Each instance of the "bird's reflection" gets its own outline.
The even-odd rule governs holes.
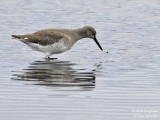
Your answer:
[[[16,80],[33,81],[31,84],[37,85],[41,85],[53,87],[78,87],[81,89],[86,90],[90,90],[94,88],[95,84],[95,76],[93,72],[86,72],[86,70],[82,69],[74,69],[75,64],[73,64],[68,61],[35,61],[29,65],[27,69],[24,69],[20,72],[14,72],[12,76],[12,79]]]

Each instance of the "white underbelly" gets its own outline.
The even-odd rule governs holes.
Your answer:
[[[43,45],[32,43],[28,44],[28,46],[32,48],[34,50],[49,54],[51,55],[52,54],[58,54],[64,52],[69,49],[62,41],[60,42],[55,42],[54,44],[48,45],[43,46]]]

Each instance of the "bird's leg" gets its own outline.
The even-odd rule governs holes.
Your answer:
[[[46,53],[45,61],[46,60],[54,60],[58,58],[50,58],[51,53],[50,55],[50,53]]]
[[[47,58],[50,60],[55,60],[59,58],[57,58]]]
[[[50,58],[48,54],[46,54],[45,59],[45,60],[49,60]]]
[[[46,55],[45,60],[54,60],[59,58],[50,58],[48,55],[47,57]]]
[[[47,52],[46,55],[45,59],[48,60],[50,59],[49,55],[50,56],[49,52],[48,54]]]
[[[46,56],[45,59],[50,59],[50,57],[48,56]]]

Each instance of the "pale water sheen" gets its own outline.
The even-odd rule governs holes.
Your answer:
[[[121,0],[117,1],[113,0],[77,0],[73,1],[69,0],[38,0],[1,0],[0,15],[0,58],[0,120],[88,120],[160,120],[160,4],[159,0]],[[97,31],[97,37],[104,50],[103,52],[99,50],[98,46],[91,39],[85,39],[76,43],[72,49],[68,52],[53,56],[58,58],[58,60],[52,61],[45,61],[43,54],[32,50],[21,42],[11,39],[10,34],[20,34],[31,33],[41,29],[54,27],[55,28],[75,28],[84,26],[85,25],[90,25],[95,27]]]

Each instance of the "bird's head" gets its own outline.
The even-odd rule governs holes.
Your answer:
[[[103,50],[96,37],[96,31],[93,27],[89,26],[85,26],[84,28],[86,29],[87,37],[93,39],[101,50],[103,51]]]

